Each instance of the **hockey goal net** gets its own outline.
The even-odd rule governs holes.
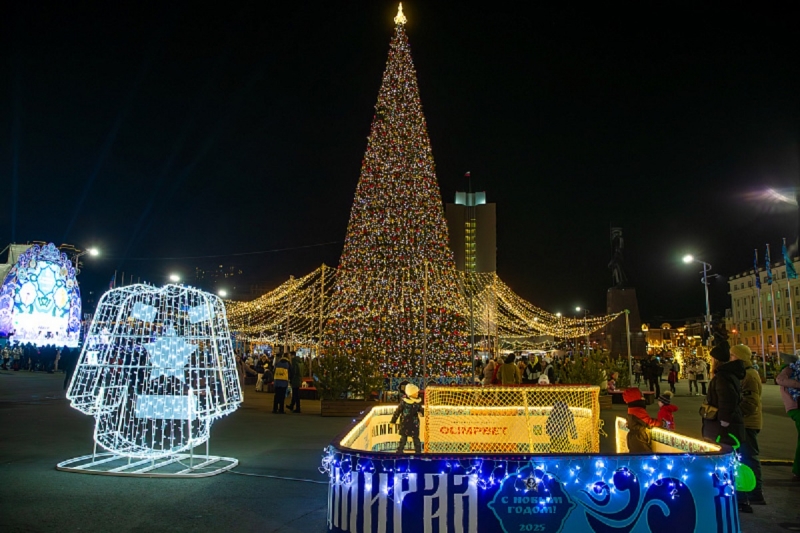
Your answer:
[[[586,385],[536,385],[507,387],[501,386],[429,386],[425,391],[425,453],[469,453],[473,452],[492,453],[598,453],[600,428],[599,409],[599,387]]]

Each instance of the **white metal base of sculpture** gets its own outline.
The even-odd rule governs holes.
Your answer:
[[[56,465],[57,470],[75,473],[132,477],[165,478],[197,478],[214,476],[232,469],[238,465],[238,460],[234,458],[209,455],[207,446],[205,454],[183,453],[155,458],[135,458],[107,452],[95,453],[67,460]]]

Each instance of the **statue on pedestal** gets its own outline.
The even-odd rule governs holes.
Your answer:
[[[625,286],[628,280],[624,270],[624,259],[623,255],[624,241],[622,234],[622,228],[616,227],[612,227],[610,233],[612,249],[612,258],[607,267],[612,271],[612,279],[615,287],[621,287]]]

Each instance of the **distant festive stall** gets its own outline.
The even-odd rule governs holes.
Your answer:
[[[659,429],[653,429],[653,454],[629,454],[625,444],[626,420],[616,420],[616,454],[599,454],[598,387],[535,386],[531,387],[429,387],[425,392],[425,412],[421,435],[425,452],[420,454],[397,453],[398,436],[391,421],[395,406],[375,406],[329,446],[323,459],[323,468],[330,476],[327,523],[329,532],[405,532],[579,532],[612,533],[739,532],[734,476],[736,461],[732,449]]]
[[[19,254],[4,279],[0,288],[0,335],[7,336],[13,342],[74,347],[79,345],[81,321],[81,299],[74,266],[68,257],[51,243],[44,246],[34,245]]]

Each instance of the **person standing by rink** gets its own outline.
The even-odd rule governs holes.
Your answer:
[[[744,419],[741,408],[742,396],[742,390],[741,381],[747,376],[742,360],[731,360],[731,349],[727,341],[721,338],[710,352],[714,362],[712,369],[713,376],[708,386],[708,391],[703,405],[700,412],[702,419],[702,435],[705,440],[735,446],[746,441]],[[753,509],[747,500],[747,493],[737,493],[739,512],[752,513]]]
[[[284,354],[276,363],[274,377],[274,389],[275,391],[273,403],[273,413],[280,414],[284,414],[285,410],[284,405],[286,392],[289,385],[291,366],[289,361]]]
[[[740,452],[744,463],[751,468],[755,476],[756,484],[754,490],[747,495],[747,499],[751,505],[766,505],[763,495],[763,486],[761,465],[759,455],[758,435],[762,428],[762,385],[760,376],[752,364],[752,352],[748,346],[740,344],[732,347],[730,351],[732,361],[740,360],[745,368],[745,378],[741,381],[742,397],[740,405],[744,419],[745,429],[745,440],[741,444]]]
[[[497,363],[491,357],[485,366],[483,370],[484,379],[483,380],[483,385],[486,386],[492,385],[492,381]]]
[[[784,367],[775,379],[776,383],[780,386],[781,397],[783,401],[786,413],[794,422],[798,436],[792,470],[793,475],[791,481],[796,482],[800,482],[800,402],[798,402],[800,387],[800,380],[797,379],[800,369],[800,362],[797,361],[796,356],[792,356],[794,360],[792,363]]]
[[[404,453],[404,451],[409,436],[413,439],[415,453],[421,453],[421,443],[419,438],[420,422],[419,416],[424,415],[424,409],[419,394],[419,388],[415,385],[410,383],[405,386],[405,396],[401,401],[393,415],[390,423],[394,424],[399,422],[399,431],[400,439],[397,450],[398,455]]]
[[[641,392],[637,387],[629,387],[623,391],[623,401],[628,405],[627,416],[628,435],[626,436],[628,449],[630,453],[647,453],[652,452],[652,441],[650,433],[650,428],[658,426],[659,424],[658,420],[650,417],[646,410],[646,406],[645,401]]]
[[[500,379],[502,385],[513,385],[521,383],[521,375],[518,366],[514,363],[515,355],[512,353],[507,356],[504,363],[500,366]]]

